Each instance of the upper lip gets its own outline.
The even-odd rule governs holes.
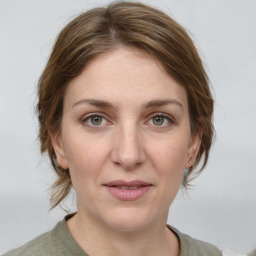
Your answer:
[[[115,180],[107,183],[102,184],[105,186],[113,187],[124,186],[130,187],[137,186],[152,186],[152,184],[150,183],[144,182],[146,181],[137,180],[129,181],[119,180]]]

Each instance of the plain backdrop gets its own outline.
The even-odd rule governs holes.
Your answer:
[[[168,222],[183,232],[202,240],[210,242],[221,248],[231,248],[238,251],[246,252],[256,247],[256,75],[256,0],[214,0],[153,0],[144,2],[162,9],[188,29],[203,59],[213,87],[215,100],[215,112],[214,121],[217,135],[208,166],[197,180],[193,182],[194,188],[186,193],[179,193],[171,207]],[[36,103],[36,88],[38,79],[45,65],[56,36],[60,29],[79,13],[89,8],[104,4],[110,1],[68,0],[0,0],[0,253],[19,246],[51,228],[67,214],[59,208],[49,211],[49,193],[48,188],[55,178],[47,158],[40,156],[37,138],[37,122],[34,110]],[[75,199],[72,195],[67,203],[70,211],[74,210]]]

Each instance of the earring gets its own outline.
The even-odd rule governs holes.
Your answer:
[[[192,164],[192,160],[190,160],[189,163],[190,167]]]

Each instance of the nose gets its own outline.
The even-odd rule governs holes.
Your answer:
[[[143,145],[139,129],[136,125],[128,124],[124,127],[119,127],[116,132],[114,136],[115,136],[114,141],[114,146],[111,155],[112,160],[115,164],[120,166],[124,169],[127,170],[131,170],[136,168],[145,162],[145,154]]]

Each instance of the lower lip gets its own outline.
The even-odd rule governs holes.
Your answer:
[[[105,186],[106,188],[110,193],[112,195],[117,198],[121,200],[128,201],[130,201],[138,199],[147,193],[152,187],[153,186],[143,186],[139,188],[131,190],[127,189],[121,189],[117,187],[113,187]]]

